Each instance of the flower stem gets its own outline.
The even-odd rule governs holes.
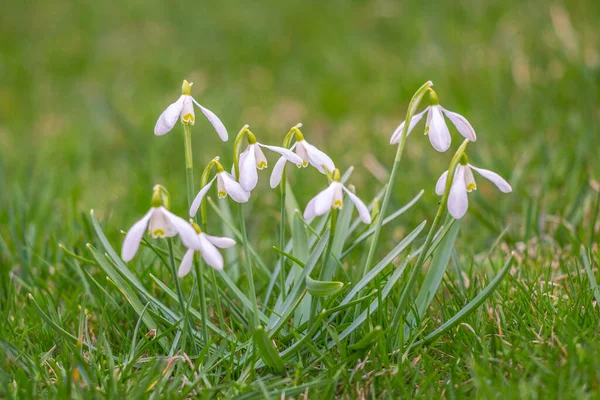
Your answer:
[[[193,156],[191,138],[191,128],[189,124],[184,123],[183,126],[184,130],[185,152],[186,174],[186,181],[188,205],[188,210],[193,201],[195,189],[194,188],[193,163]],[[208,342],[208,317],[206,296],[204,284],[204,279],[202,271],[202,262],[198,256],[194,255],[194,263],[196,275],[196,282],[199,292],[201,310],[202,324],[203,340],[206,345]],[[216,285],[213,289],[215,293],[215,297],[218,301],[218,293]],[[219,312],[221,307],[217,304]]]
[[[242,240],[242,245],[244,249],[245,263],[249,289],[249,297],[252,303],[253,307],[253,321],[252,332],[259,324],[259,312],[258,308],[255,288],[253,276],[252,264],[250,255],[245,222],[243,206],[240,202],[239,206],[240,224]]]
[[[431,81],[428,81],[417,90],[410,101],[402,133],[400,142],[398,146],[393,166],[386,188],[380,213],[380,217],[377,221],[375,230],[373,234],[365,264],[364,270],[368,270],[373,260],[378,242],[378,240],[391,194],[398,170],[406,142],[409,125],[412,118],[418,107],[420,102],[427,91],[433,84]]]
[[[200,303],[201,307],[202,325],[202,333],[204,344],[207,345],[209,340],[208,323],[208,316],[206,298],[205,288],[204,281],[204,276],[202,272],[202,263],[198,254],[194,253],[194,264],[196,275],[197,283],[199,291]],[[215,293],[215,298],[218,298],[218,293]]]
[[[168,244],[169,261],[169,265],[171,270],[172,278],[175,284],[177,294],[179,303],[181,308],[182,316],[185,316],[186,312],[186,304],[177,274],[177,271],[175,262],[172,242],[172,238],[168,238],[167,242]]]
[[[194,198],[194,191],[193,168],[193,160],[191,138],[191,128],[189,124],[183,124],[184,129],[185,149],[186,176],[187,195],[188,203],[188,207],[190,207]]]
[[[427,254],[431,246],[434,236],[438,229],[447,206],[448,199],[456,169],[469,141],[465,140],[458,149],[451,161],[448,173],[445,190],[441,200],[435,217],[419,256],[413,268],[399,300],[392,322],[392,327],[396,327],[400,323],[400,319],[404,314],[404,310],[406,306],[410,292],[416,281],[418,272],[426,260]],[[404,327],[400,325],[399,329],[403,332]]]
[[[280,228],[279,243],[280,249],[285,249],[285,230],[286,208],[287,180],[286,175],[286,163],[283,168],[281,181],[280,182],[280,190],[281,198],[280,215],[281,219],[280,224]],[[285,264],[286,260],[284,256],[280,254],[280,263],[279,278],[281,290],[281,297],[284,301],[286,294],[286,286],[285,282],[286,278]],[[283,141],[283,147],[287,149],[290,145],[294,133],[299,130],[302,124],[298,124],[292,128],[285,137]]]
[[[286,173],[286,168],[285,165],[282,172],[282,176],[280,184],[281,202],[280,211],[281,216],[280,226],[279,245],[280,249],[285,249],[285,229],[286,207],[286,194],[287,190]],[[280,262],[279,279],[280,283],[281,297],[282,301],[285,300],[286,295],[285,272],[285,257],[282,255],[280,255]]]

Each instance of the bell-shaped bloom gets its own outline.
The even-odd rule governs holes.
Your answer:
[[[322,173],[331,172],[335,169],[335,165],[329,156],[303,139],[298,141],[292,146],[290,150],[295,150],[295,152],[302,160],[301,166],[306,167],[310,164]],[[270,186],[273,188],[277,187],[281,181],[282,176],[286,161],[297,163],[282,156],[277,162],[273,169],[270,180]]]
[[[470,164],[457,166],[451,187],[448,199],[448,212],[456,219],[460,219],[466,214],[468,207],[468,198],[467,193],[477,189],[476,183],[473,174],[473,170],[496,185],[501,192],[508,193],[512,191],[510,184],[498,174],[489,170],[478,168]],[[443,195],[446,186],[448,170],[441,175],[436,184],[435,190],[438,195]]]
[[[425,110],[413,116],[410,122],[407,133],[407,137],[426,112],[427,114],[425,132],[434,148],[440,152],[445,152],[450,147],[451,141],[451,137],[445,120],[444,115],[450,120],[462,136],[472,142],[476,142],[476,134],[470,123],[462,116],[456,113],[449,111],[438,104],[428,106]],[[392,135],[390,140],[390,144],[396,144],[400,142],[405,123],[404,120],[396,129]]]
[[[341,182],[333,181],[328,187],[319,193],[312,199],[308,203],[304,212],[304,217],[308,222],[317,216],[325,215],[330,209],[342,209],[343,205],[343,194],[345,191],[346,194],[354,204],[359,214],[359,218],[366,224],[370,224],[372,220],[368,208],[357,196],[344,186]]]
[[[283,160],[291,162],[301,167],[304,161],[296,154],[292,151],[282,147],[265,145],[257,142],[250,145],[240,154],[239,163],[240,177],[239,182],[243,189],[247,191],[252,191],[256,186],[258,182],[258,171],[267,167],[267,161],[261,148],[262,147],[275,152],[281,155]]]
[[[197,236],[199,243],[199,248],[189,248],[182,259],[178,272],[178,277],[182,278],[190,272],[193,261],[194,252],[198,251],[209,266],[218,271],[223,270],[223,258],[217,248],[228,248],[233,246],[237,243],[233,239],[225,237],[220,237],[212,236],[201,232],[197,234]]]
[[[191,217],[195,216],[205,195],[211,187],[215,180],[217,180],[217,193],[219,198],[224,198],[229,195],[233,200],[239,203],[243,203],[247,202],[251,193],[243,189],[240,184],[236,181],[232,175],[225,171],[219,171],[212,180],[201,189],[195,198],[190,208],[190,215]]]
[[[159,238],[172,237],[178,234],[186,247],[191,248],[199,248],[200,244],[195,231],[191,225],[183,219],[168,211],[163,205],[159,207],[152,207],[147,214],[138,221],[130,228],[125,237],[122,248],[122,259],[127,262],[131,260],[137,252],[144,233],[147,229],[153,238]]]
[[[177,101],[168,106],[160,116],[155,126],[154,131],[155,135],[163,135],[172,130],[178,119],[180,119],[182,123],[194,125],[195,121],[194,104],[198,107],[208,120],[213,126],[222,141],[228,141],[228,133],[225,127],[219,118],[211,111],[199,104],[191,95],[191,84],[185,80],[182,89],[182,94]]]

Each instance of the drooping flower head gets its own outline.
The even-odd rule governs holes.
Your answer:
[[[281,158],[300,166],[302,165],[303,161],[298,155],[287,149],[282,147],[265,145],[258,142],[254,134],[250,131],[247,125],[241,130],[247,138],[248,144],[247,148],[239,155],[239,182],[242,188],[247,191],[251,191],[257,186],[258,180],[258,171],[267,167],[267,160],[261,148],[266,148],[281,155]]]
[[[425,113],[427,113],[425,132],[434,148],[440,152],[445,152],[450,147],[451,141],[450,133],[444,119],[444,115],[450,120],[462,136],[472,142],[476,142],[476,134],[470,123],[462,116],[454,112],[448,111],[440,105],[437,95],[431,88],[429,91],[430,105],[421,112],[412,117],[408,128],[407,137],[416,125],[422,118]],[[400,142],[405,123],[404,120],[396,129],[392,135],[390,140],[390,144],[396,144]]]
[[[191,95],[191,83],[184,79],[182,86],[182,94],[177,101],[168,106],[159,117],[154,129],[154,133],[159,136],[167,133],[172,130],[178,119],[184,124],[194,125],[195,121],[194,104],[199,107],[202,112],[213,126],[222,141],[228,141],[228,134],[226,128],[217,116],[211,111],[199,104]]]
[[[138,221],[130,228],[125,237],[122,248],[122,259],[127,262],[131,260],[136,254],[142,239],[144,232],[147,230],[153,238],[159,238],[172,237],[178,234],[185,246],[189,248],[199,248],[199,243],[194,230],[185,220],[175,215],[168,210],[170,203],[169,195],[165,188],[160,185],[156,185],[153,190],[152,203],[151,209]]]
[[[310,164],[320,172],[324,174],[332,173],[335,169],[335,165],[331,158],[325,153],[306,141],[303,135],[299,128],[303,125],[299,124],[291,130],[295,133],[295,144],[289,149],[295,151],[302,161],[301,166],[306,167]],[[282,156],[277,162],[273,170],[270,180],[270,184],[272,188],[277,187],[281,181],[282,176],[286,161],[291,161]]]
[[[215,177],[204,186],[201,189],[195,198],[190,208],[190,216],[194,218],[201,204],[204,197],[216,179],[217,182],[217,194],[220,199],[229,196],[235,201],[239,203],[243,203],[247,202],[250,196],[250,192],[244,190],[241,186],[230,173],[226,172],[218,160],[216,157],[211,163],[216,167],[217,171]]]
[[[468,198],[467,193],[477,189],[477,186],[473,174],[473,170],[496,185],[501,192],[505,193],[509,193],[513,190],[508,182],[495,172],[489,170],[478,168],[468,163],[466,155],[463,155],[459,164],[456,168],[448,199],[448,212],[456,219],[460,219],[466,214],[468,207]],[[437,195],[443,195],[445,190],[448,175],[448,171],[445,171],[438,180],[435,189]]]
[[[328,187],[320,192],[312,199],[308,203],[304,212],[304,217],[308,222],[317,216],[323,215],[332,209],[342,209],[343,205],[343,194],[345,192],[355,206],[359,214],[359,218],[366,224],[370,224],[372,220],[370,214],[366,205],[353,193],[344,185],[340,181],[340,173],[338,169],[334,169],[332,176],[332,180]]]
[[[182,259],[178,272],[178,277],[182,278],[190,272],[193,260],[194,252],[198,251],[207,264],[216,270],[219,271],[223,270],[223,258],[217,248],[228,248],[234,246],[236,243],[232,238],[212,236],[201,231],[199,226],[194,222],[192,220],[191,224],[198,238],[199,246],[197,249],[189,248]]]

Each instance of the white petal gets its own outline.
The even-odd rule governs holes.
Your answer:
[[[184,256],[181,261],[178,272],[178,277],[181,278],[188,274],[190,272],[193,260],[193,258],[195,250],[191,249],[188,249],[184,255]]]
[[[283,147],[273,146],[266,145],[258,143],[261,146],[277,153],[278,153],[284,157],[289,161],[297,165],[298,166],[302,166],[303,162],[302,158],[296,154],[292,151],[284,148]]]
[[[201,251],[202,256],[208,265],[219,271],[223,270],[223,258],[217,249],[204,235],[200,235],[199,238],[200,239]]]
[[[154,208],[151,208],[149,212],[146,214],[130,228],[125,237],[122,247],[122,259],[126,262],[130,261],[134,257],[137,252],[138,248],[148,224],[149,220],[154,212]]]
[[[512,192],[512,188],[510,184],[498,174],[492,171],[475,167],[469,164],[470,167],[481,175],[495,184],[498,188],[498,189],[504,193]]]
[[[476,135],[474,130],[470,123],[466,119],[466,118],[459,114],[454,112],[449,111],[440,106],[446,117],[450,119],[453,124],[462,136],[471,141],[474,142],[476,141]]]
[[[194,228],[187,221],[180,217],[172,213],[164,207],[159,208],[168,220],[175,228],[181,239],[184,245],[188,248],[198,250],[200,246],[199,242],[199,238]]]
[[[167,107],[159,117],[155,126],[154,131],[154,135],[163,135],[169,132],[173,128],[180,116],[183,106],[184,96],[182,95],[178,100]]]
[[[203,233],[200,234],[208,239],[207,240],[217,247],[222,248],[229,248],[235,245],[236,244],[235,240],[232,239],[227,237],[223,237],[213,236]]]
[[[148,228],[150,233],[153,238],[159,238],[172,237],[176,235],[177,233],[176,229],[160,210],[160,208],[156,208],[151,217],[149,221]]]
[[[271,174],[270,180],[270,184],[271,188],[274,188],[278,186],[281,181],[285,165],[287,161],[282,155],[276,163]]]
[[[450,191],[448,201],[448,209],[450,214],[456,219],[462,218],[465,214],[468,208],[468,199],[464,176],[464,166],[459,165],[456,170],[455,176]]]
[[[335,189],[335,185],[332,184],[325,189],[317,194],[314,198],[310,200],[306,207],[304,214],[304,219],[308,221],[312,220],[314,217],[319,216],[324,214],[331,209]]]
[[[437,195],[442,196],[445,190],[447,180],[448,172],[449,171],[445,171],[439,178],[437,182],[435,187],[435,191]]]
[[[400,141],[403,128],[404,130],[405,121],[403,121],[396,129],[392,135],[390,140],[390,144],[398,144]],[[424,114],[428,111],[429,107],[422,111],[422,112],[417,114],[412,117],[408,128],[407,135],[408,136],[416,125],[422,118]]]
[[[298,156],[303,160],[302,167],[307,167],[309,162],[309,158],[305,145],[306,141],[302,140],[304,141],[294,143],[296,147],[297,146],[295,151]]]
[[[256,143],[253,147],[255,158],[256,168],[260,170],[265,169],[268,165],[267,160],[263,152],[258,143]]]
[[[343,189],[354,204],[359,214],[360,219],[366,224],[371,224],[372,220],[371,216],[367,207],[362,201],[362,200],[349,190],[345,186],[341,185]]]
[[[235,181],[232,175],[226,172],[222,172],[218,174],[221,177],[223,185],[227,194],[235,201],[239,203],[243,203],[247,202],[250,196],[249,192],[243,189],[239,183]]]
[[[213,126],[222,141],[226,142],[228,139],[228,133],[224,125],[218,117],[211,111],[201,105],[192,97],[193,102],[200,108],[202,112]]]
[[[451,137],[443,116],[440,110],[440,106],[433,106],[430,108],[431,118],[430,125],[428,135],[431,143],[434,148],[439,152],[443,152],[447,151],[450,146],[451,142]]]
[[[244,190],[249,191],[253,190],[256,186],[258,181],[258,177],[255,154],[253,147],[254,145],[249,145],[247,149],[241,154],[239,161],[239,172],[240,174],[239,183]]]
[[[329,172],[333,172],[335,165],[329,156],[312,145],[305,141],[304,142],[304,147],[309,159],[309,163],[319,170],[322,174],[326,172],[323,168],[323,164]]]
[[[216,175],[211,181],[202,188],[201,189],[193,201],[189,211],[190,216],[193,217],[195,216],[199,208],[204,197],[212,185],[215,179],[216,179]]]
[[[468,165],[464,168],[465,170],[465,184],[468,192],[470,192],[477,189],[476,183],[471,169],[469,165]]]
[[[183,95],[183,106],[181,112],[181,122],[184,123],[189,123],[190,125],[194,125],[195,121],[195,115],[191,96],[187,95]]]

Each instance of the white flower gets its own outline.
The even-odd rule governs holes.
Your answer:
[[[472,170],[474,170],[482,176],[495,184],[501,192],[508,193],[512,191],[512,188],[508,182],[496,173],[489,170],[477,168],[470,164],[457,166],[451,187],[448,199],[448,209],[451,215],[456,219],[462,218],[465,214],[468,208],[468,202],[467,193],[477,189]],[[443,195],[447,180],[448,170],[441,175],[436,184],[435,190],[438,195]]]
[[[295,150],[296,154],[301,158],[302,162],[301,166],[306,167],[310,164],[325,175],[326,171],[332,172],[335,168],[335,165],[329,156],[303,139],[298,141],[292,146],[290,150]],[[270,185],[273,189],[278,186],[281,180],[284,167],[286,161],[296,162],[288,159],[287,161],[285,157],[281,157],[277,162],[273,170],[270,180]]]
[[[319,193],[312,199],[308,203],[304,212],[304,217],[308,222],[317,216],[323,215],[333,208],[340,209],[343,207],[343,191],[347,194],[357,209],[360,219],[366,224],[370,224],[372,220],[367,207],[361,200],[341,183],[337,181],[333,181],[328,187]]]
[[[237,243],[233,239],[225,237],[218,237],[209,235],[202,232],[197,234],[199,245],[198,249],[189,248],[182,259],[178,272],[178,277],[182,278],[190,272],[192,264],[194,252],[198,250],[208,265],[219,271],[223,270],[223,258],[217,248],[228,248],[233,246]]]
[[[281,147],[273,146],[269,146],[256,142],[250,145],[240,154],[239,163],[240,178],[239,181],[242,188],[247,191],[251,191],[256,187],[258,180],[258,174],[257,170],[262,169],[267,167],[267,161],[261,148],[263,147],[282,155],[283,162],[284,164],[286,160],[294,163],[300,167],[304,161],[290,150]]]
[[[160,116],[155,126],[154,131],[155,135],[163,135],[169,132],[174,126],[179,118],[183,123],[194,125],[195,121],[194,104],[196,104],[215,129],[222,141],[228,141],[228,134],[226,128],[217,116],[211,111],[201,105],[190,95],[191,91],[191,83],[184,81],[182,88],[182,94],[177,101],[168,106],[164,112]]]
[[[178,234],[186,247],[191,248],[199,248],[200,245],[195,231],[191,225],[181,218],[168,211],[163,205],[159,207],[152,207],[147,214],[138,221],[130,228],[125,237],[122,248],[122,259],[127,262],[131,260],[137,252],[144,233],[147,228],[153,238],[157,238],[172,237]]]
[[[239,203],[243,203],[247,202],[251,193],[243,189],[240,184],[236,181],[232,175],[225,171],[221,170],[210,182],[201,189],[195,198],[190,208],[190,215],[191,217],[195,216],[203,199],[215,180],[217,180],[218,196],[220,198],[224,198],[228,195],[235,201]]]
[[[476,139],[476,135],[474,130],[468,121],[462,116],[456,113],[447,110],[438,104],[429,106],[420,113],[413,116],[410,122],[407,135],[411,133],[416,124],[422,119],[423,115],[427,112],[427,117],[425,130],[425,134],[428,134],[430,142],[435,149],[440,152],[445,152],[450,147],[451,141],[451,137],[447,126],[443,116],[444,114],[453,124],[462,136],[475,143]],[[396,129],[392,135],[390,140],[390,144],[396,144],[400,142],[405,123],[404,120]]]

